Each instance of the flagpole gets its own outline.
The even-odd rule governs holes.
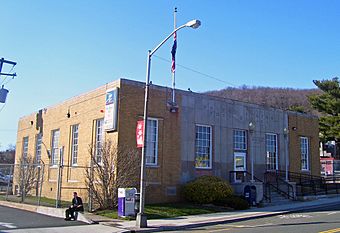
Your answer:
[[[172,73],[172,105],[175,106],[176,106],[175,93],[175,68]],[[175,7],[174,10],[174,31],[176,28],[176,19],[177,7]],[[177,39],[177,35],[175,35],[176,37],[176,41]]]

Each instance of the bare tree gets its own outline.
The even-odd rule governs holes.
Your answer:
[[[91,156],[91,167],[86,170],[86,185],[88,188],[90,197],[94,203],[98,206],[98,209],[105,209],[112,208],[117,205],[118,196],[117,198],[118,188],[129,187],[137,187],[139,178],[140,166],[140,157],[137,150],[125,147],[115,147],[109,139],[101,144],[99,148],[95,146],[90,146],[89,152]]]
[[[27,196],[32,190],[36,188],[36,185],[38,177],[39,170],[37,164],[35,164],[35,160],[34,157],[28,155],[27,157],[21,157],[19,160],[19,169],[16,173],[16,180],[22,197],[22,201],[24,201],[25,196]]]

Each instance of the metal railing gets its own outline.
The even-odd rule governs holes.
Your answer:
[[[13,179],[14,164],[0,164],[0,194],[4,195],[5,193],[6,197],[6,198],[12,193]]]
[[[65,207],[69,205],[68,203],[72,198],[72,192],[76,191],[81,197],[82,195],[85,204],[88,194],[88,189],[85,183],[86,178],[85,174],[88,167],[76,166],[53,166],[41,163],[42,164],[0,164],[0,200],[19,202],[36,205],[40,205],[60,207]]]
[[[271,188],[275,189],[276,192],[284,196],[285,198],[295,200],[295,197],[294,186],[288,182],[278,175],[277,171],[267,171],[264,173],[265,181],[265,185],[270,189]]]
[[[288,177],[291,182],[295,182],[296,183],[297,195],[299,196],[314,195],[323,194],[327,194],[328,192],[328,188],[326,184],[325,179],[322,177],[304,173],[292,172],[288,172]],[[285,172],[286,171],[278,171],[278,176],[282,177]]]
[[[330,193],[334,193],[339,194],[340,182],[340,176],[336,175],[332,176],[329,176],[323,177],[325,182],[325,186],[326,188],[327,194]]]
[[[288,177],[290,182],[296,182],[296,195],[301,196],[313,195],[328,194],[336,193],[336,194],[340,193],[339,191],[340,187],[340,176],[325,176],[327,177],[313,175],[304,173],[292,172],[288,172]],[[282,180],[286,173],[287,172],[279,170],[275,172],[277,177]]]
[[[271,201],[272,191],[273,190],[280,194],[288,199],[295,200],[297,196],[317,195],[326,194],[340,194],[340,176],[318,176],[304,173],[292,172],[288,172],[288,176],[289,182],[286,182],[286,171],[278,170],[274,171],[268,171],[264,173],[264,181],[261,180],[254,176],[254,180],[258,182],[262,182],[264,185],[264,195],[265,199]],[[229,179],[232,184],[234,180],[236,176],[240,182],[251,182],[251,174],[246,171],[230,171],[229,175]],[[293,185],[290,182],[295,183],[295,190]]]
[[[35,202],[35,204],[40,205],[41,193],[42,186],[44,181],[44,166],[40,164],[0,164],[0,195],[1,199],[14,201],[25,202],[26,197],[29,195],[30,197],[30,202]]]

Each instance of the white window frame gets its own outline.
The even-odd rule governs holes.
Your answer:
[[[79,124],[76,124],[71,126],[71,165],[73,166],[77,166],[78,164],[78,151],[79,139]]]
[[[234,163],[234,171],[238,172],[247,171],[247,156],[245,152],[234,152],[234,159],[233,157]],[[238,168],[237,165],[237,161],[236,157],[243,157],[243,162],[244,162],[242,167],[243,169]],[[238,173],[234,173],[234,182],[237,183],[241,182],[243,180],[238,179],[237,174]]]
[[[212,144],[213,136],[212,127],[211,125],[195,124],[195,158],[195,168],[198,169],[212,169]],[[197,127],[204,127],[209,129],[210,138],[209,139],[209,162],[208,167],[197,166],[196,161],[197,156],[198,158],[198,153],[197,148],[198,148],[196,135],[197,133]]]
[[[51,165],[53,166],[57,166],[59,161],[59,149],[60,133],[60,129],[54,129],[56,130],[52,130],[51,137]]]
[[[273,133],[266,133],[265,136],[265,143],[266,159],[266,170],[269,171],[278,170],[278,157],[279,159],[278,154],[278,135]],[[275,167],[273,170],[271,167],[272,164],[273,166],[273,163],[268,164],[268,152],[269,152],[267,148],[267,135],[270,136],[275,136]],[[267,166],[269,166],[270,164],[270,167]]]
[[[301,162],[301,170],[304,171],[308,171],[310,170],[309,161],[309,138],[307,137],[302,136],[301,138],[300,136],[300,146]],[[302,162],[304,158],[303,158],[305,155],[306,167],[305,169],[303,166],[303,162]],[[307,147],[303,148],[304,144]],[[305,143],[302,142],[305,141]],[[305,149],[305,154],[304,152]]]
[[[159,119],[155,118],[152,118],[148,117],[147,128],[146,146],[145,155],[145,162],[146,166],[157,166],[158,164],[158,139],[159,123]],[[156,132],[151,132],[151,122],[156,122],[155,131]],[[155,134],[155,136],[154,140],[152,140],[150,139],[151,133],[154,134]],[[153,158],[154,156],[154,162],[150,162],[150,158]],[[153,148],[151,149],[147,146],[151,144]],[[151,155],[148,153],[152,152],[149,150],[152,150],[153,155],[152,153]]]
[[[100,118],[100,119],[95,120],[95,159],[97,163],[102,164],[102,149],[104,138],[104,118]],[[100,161],[98,161],[99,159],[100,157]]]
[[[238,129],[233,129],[233,150],[236,151],[247,151],[247,132],[246,130]],[[236,138],[241,138],[242,136],[244,139],[244,148],[238,148],[234,146],[241,143],[239,141],[236,143]],[[240,136],[240,134],[236,134],[236,132],[244,134],[245,135],[241,135],[241,137]]]
[[[38,134],[36,134],[35,147],[35,160],[37,164],[40,164],[41,162],[42,142],[42,134],[40,133]]]
[[[27,136],[25,137],[23,137],[22,146],[22,157],[25,161],[27,159],[28,155],[28,149],[29,137]]]

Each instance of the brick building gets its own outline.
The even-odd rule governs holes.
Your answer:
[[[285,170],[320,175],[320,165],[318,145],[318,118],[309,115],[286,111],[238,101],[209,96],[202,94],[179,90],[176,91],[177,112],[170,112],[168,102],[171,98],[171,90],[165,87],[151,85],[150,90],[148,136],[146,159],[148,174],[146,198],[148,202],[167,202],[179,200],[181,185],[201,175],[215,175],[227,179],[231,178],[231,183],[238,183],[242,179],[230,171],[252,171],[256,177],[263,179],[264,170]],[[64,148],[63,164],[68,165],[62,176],[62,199],[69,199],[76,186],[81,196],[88,196],[84,181],[85,177],[80,168],[90,166],[90,161],[88,149],[90,144],[96,144],[103,140],[112,140],[116,147],[124,146],[136,148],[136,125],[138,120],[142,120],[144,101],[144,83],[124,79],[120,79],[109,84],[24,117],[19,120],[16,148],[16,163],[21,156],[33,155],[48,165],[42,192],[43,196],[54,198],[56,194],[57,166],[60,146]],[[109,95],[113,95],[113,109],[106,106],[108,90],[117,89]],[[111,111],[104,121],[105,111]]]

